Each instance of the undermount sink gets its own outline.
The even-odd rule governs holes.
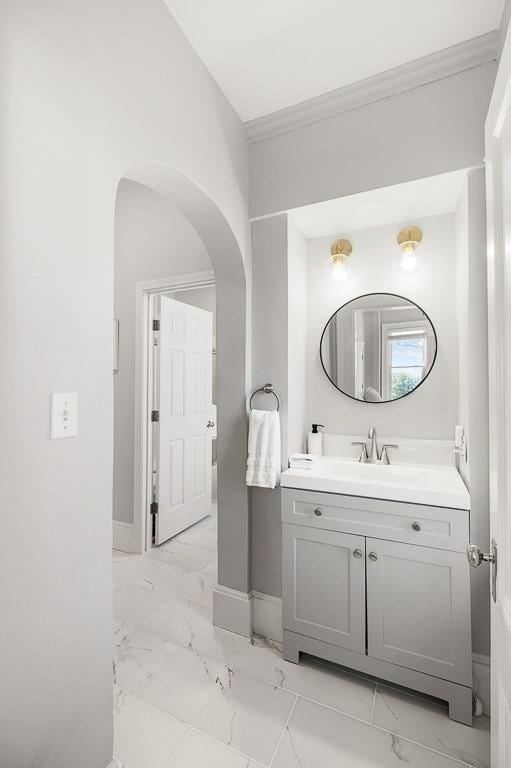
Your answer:
[[[465,509],[470,509],[470,499],[469,494],[458,472],[455,467],[406,464],[398,464],[386,465],[362,463],[355,460],[331,457],[321,457],[311,469],[289,469],[283,472],[281,478],[281,485],[285,487],[319,491],[437,506]]]

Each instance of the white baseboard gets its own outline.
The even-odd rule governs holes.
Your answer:
[[[233,632],[250,638],[252,634],[252,600],[250,594],[241,592],[219,584],[213,591],[213,624]]]
[[[113,520],[113,549],[129,553],[135,552],[134,545],[134,525],[129,523]]]
[[[253,631],[254,633],[278,642],[282,642],[283,638],[282,621],[282,602],[281,598],[263,593],[254,590],[251,593],[252,603]]]
[[[473,679],[474,693],[479,697],[483,704],[485,714],[491,717],[491,699],[490,694],[491,680],[490,657],[478,654],[473,654]]]

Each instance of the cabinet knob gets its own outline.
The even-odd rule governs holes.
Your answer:
[[[373,562],[378,560],[378,557],[376,553],[374,552],[370,552],[368,556],[371,561],[373,561]]]
[[[358,559],[362,558],[363,554],[362,550],[359,548],[355,548],[353,551],[353,557],[357,559]]]
[[[421,526],[419,522],[413,522],[411,527],[412,527],[413,530],[417,532],[421,531]]]
[[[314,515],[318,517],[322,516],[322,510],[319,508],[315,508],[314,511]]]

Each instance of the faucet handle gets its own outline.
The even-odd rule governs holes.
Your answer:
[[[371,426],[368,431],[368,438],[372,440],[375,435],[375,428],[372,426]]]
[[[365,442],[357,441],[351,443],[352,446],[361,446],[361,450],[359,459],[357,460],[361,463],[366,463],[368,456],[367,451],[367,447]]]
[[[397,449],[400,447],[394,444],[385,444],[382,448],[380,457],[379,462],[384,465],[389,465],[390,463],[388,455],[388,448]]]

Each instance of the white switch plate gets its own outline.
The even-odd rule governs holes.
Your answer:
[[[51,400],[51,439],[56,439],[72,437],[78,435],[78,393],[52,393]]]

